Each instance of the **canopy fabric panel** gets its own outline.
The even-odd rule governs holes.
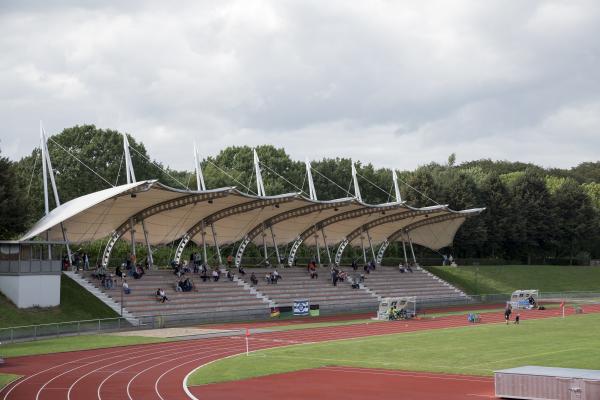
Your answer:
[[[133,219],[136,242],[143,243],[145,239],[143,222],[149,243],[153,245],[168,244],[188,234],[195,243],[202,243],[200,223],[213,224],[205,227],[207,244],[214,245],[212,230],[213,226],[219,245],[227,245],[240,240],[251,233],[250,237],[258,246],[263,243],[262,233],[267,234],[266,242],[269,247],[273,245],[272,228],[277,245],[283,245],[293,242],[304,232],[306,244],[311,245],[315,242],[309,238],[318,235],[319,245],[323,245],[322,226],[329,246],[337,244],[362,227],[367,226],[372,244],[376,245],[384,241],[394,232],[422,221],[434,215],[455,214],[462,217],[440,222],[430,226],[417,226],[411,233],[412,242],[435,248],[443,247],[451,242],[457,230],[472,210],[461,212],[451,210],[444,206],[413,208],[403,203],[392,203],[377,205],[370,205],[351,198],[326,201],[311,200],[294,193],[275,196],[255,196],[243,193],[232,187],[203,191],[178,190],[161,184],[153,179],[111,188],[79,197],[56,208],[40,220],[20,240],[29,240],[36,237],[59,241],[63,239],[61,225],[66,231],[68,241],[76,244],[105,238],[116,232],[126,240],[131,240],[131,235],[125,234],[129,221]],[[360,244],[360,235],[349,238],[354,245]],[[379,220],[394,217],[394,221],[378,224]]]
[[[38,221],[20,240],[26,240],[48,234],[49,240],[63,240],[61,223],[66,231],[69,242],[80,243],[103,238],[109,235],[122,223],[136,213],[154,204],[185,196],[187,192],[166,187],[154,180],[149,180],[115,187],[85,195],[63,204]]]
[[[283,245],[294,241],[298,236],[302,232],[318,223],[320,221],[338,214],[352,210],[356,210],[363,207],[358,201],[354,201],[349,204],[345,201],[341,203],[341,200],[337,206],[332,208],[330,207],[319,210],[312,213],[288,219],[272,226],[276,239],[278,245]],[[253,241],[257,244],[262,244],[262,237],[256,237]],[[324,202],[324,204],[329,204],[333,202]]]
[[[467,216],[454,219],[422,226],[410,231],[410,238],[412,242],[434,250],[438,250],[451,245],[457,232],[460,227],[466,220]]]
[[[240,240],[255,226],[272,217],[278,214],[300,208],[310,204],[309,200],[302,198],[298,198],[291,201],[284,201],[275,205],[269,205],[226,217],[219,220],[214,223],[215,230],[219,244],[230,244]],[[209,234],[205,235],[207,244],[214,245],[212,233],[207,227]],[[192,240],[196,243],[201,243],[201,234],[197,233]],[[267,243],[272,244],[272,239],[269,231],[269,238]],[[259,241],[262,243],[262,236]]]

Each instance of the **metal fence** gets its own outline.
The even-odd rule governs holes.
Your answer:
[[[9,342],[27,341],[60,337],[65,336],[73,336],[85,334],[104,333],[139,328],[139,326],[135,326],[131,324],[124,318],[113,318],[73,321],[43,324],[0,328],[0,342],[6,343]]]

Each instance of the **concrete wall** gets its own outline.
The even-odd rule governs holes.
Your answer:
[[[61,277],[59,274],[37,275],[31,275],[0,275],[0,291],[5,295],[20,308],[26,308],[36,306],[45,307],[56,306],[60,304],[60,281]]]

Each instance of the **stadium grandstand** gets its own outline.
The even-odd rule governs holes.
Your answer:
[[[41,134],[46,213],[21,239],[22,243],[38,240],[64,244],[68,262],[72,260],[70,246],[103,239],[107,241],[102,255],[100,268],[111,268],[111,253],[119,239],[128,242],[134,262],[124,267],[135,272],[136,244],[147,246],[147,270],[143,279],[128,279],[126,308],[120,281],[105,285],[89,273],[68,275],[122,314],[137,318],[152,315],[177,315],[191,312],[202,313],[216,320],[267,316],[269,307],[289,306],[295,298],[309,298],[326,312],[374,310],[380,297],[392,295],[418,295],[421,299],[466,296],[459,291],[420,269],[413,248],[415,244],[436,250],[451,244],[455,234],[465,220],[482,212],[482,208],[455,211],[444,205],[416,208],[402,202],[395,170],[392,177],[396,201],[382,204],[368,204],[362,201],[356,170],[352,164],[354,195],[334,200],[318,200],[312,179],[310,161],[306,161],[308,197],[301,192],[272,195],[265,194],[259,157],[254,153],[257,195],[246,194],[235,187],[206,188],[196,146],[194,150],[197,190],[181,190],[166,186],[155,180],[136,181],[126,135],[123,142],[127,183],[82,196],[61,205],[54,180],[45,134],[42,127]],[[159,270],[152,260],[152,248],[178,243],[171,266],[176,272],[185,265],[194,285],[192,292],[180,291],[171,270]],[[398,274],[398,270],[383,267],[386,248],[393,242],[402,242],[405,263],[414,266],[410,274]],[[251,242],[263,251],[263,269],[252,269],[261,282],[257,285],[250,281],[250,273],[243,274],[244,252]],[[303,244],[314,248],[315,266],[319,267],[319,278],[309,280],[307,270],[294,267],[298,248]],[[362,264],[372,266],[367,277],[341,265],[343,251],[350,246],[362,249]],[[203,250],[199,265],[188,265],[182,257],[185,248],[191,241]],[[215,268],[219,277],[201,280],[200,271],[207,269],[207,247],[212,247],[217,257]],[[264,285],[263,274],[279,266],[282,280],[276,285]],[[330,269],[349,269],[343,285],[331,285]],[[233,260],[226,264],[221,253],[221,246],[238,244]],[[156,288],[165,288],[169,304],[156,304]],[[52,210],[48,209],[48,177],[58,206]]]

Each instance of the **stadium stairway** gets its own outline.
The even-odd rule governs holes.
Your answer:
[[[257,319],[269,317],[269,302],[258,294],[238,283],[230,281],[223,275],[217,283],[211,280],[203,283],[198,274],[187,274],[192,280],[195,288],[190,292],[176,292],[175,285],[178,280],[171,270],[150,270],[140,279],[127,278],[131,294],[123,295],[124,309],[144,324],[155,323],[156,318],[160,317],[161,322],[197,323]],[[92,277],[90,272],[86,271],[83,275],[77,274],[80,280],[87,282],[87,289],[93,292],[89,287],[103,294],[120,307],[121,295],[121,280],[117,278],[117,283],[114,288],[107,290],[101,286],[101,281]],[[156,300],[156,290],[161,287],[165,292],[169,300],[163,303]]]
[[[122,315],[130,324],[135,325],[139,325],[139,320],[125,308],[121,309],[120,303],[116,302],[109,296],[81,275],[74,272],[68,271],[62,272],[81,286],[93,295],[118,314],[122,311]]]

